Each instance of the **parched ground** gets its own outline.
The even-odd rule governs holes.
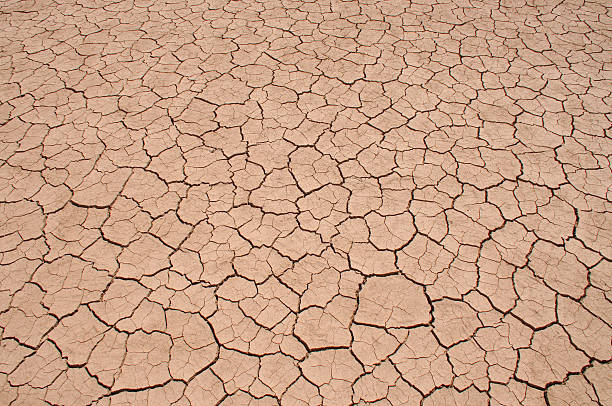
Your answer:
[[[0,405],[9,405],[487,405],[612,405],[612,5],[609,1],[507,0],[270,1],[176,0],[0,0]]]

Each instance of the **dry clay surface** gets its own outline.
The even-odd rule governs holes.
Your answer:
[[[612,7],[608,1],[452,1],[132,0],[0,0],[0,405],[8,405],[532,405],[612,405]]]

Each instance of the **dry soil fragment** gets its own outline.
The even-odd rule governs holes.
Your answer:
[[[425,295],[422,287],[399,275],[369,277],[359,293],[359,304],[355,318],[355,322],[361,322],[383,327],[412,327],[416,325],[428,323],[431,319],[431,307]]]

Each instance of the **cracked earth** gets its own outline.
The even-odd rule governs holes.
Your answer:
[[[187,0],[165,1],[55,0],[2,0],[0,4],[0,405],[612,405],[612,6],[604,0],[399,1]]]

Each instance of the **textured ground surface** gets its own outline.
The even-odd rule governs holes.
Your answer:
[[[570,405],[612,405],[612,172],[612,10],[602,1],[346,1],[203,1],[17,0],[0,1],[0,405],[275,405]]]

